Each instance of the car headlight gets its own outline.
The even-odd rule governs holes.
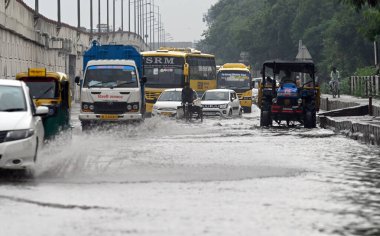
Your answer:
[[[272,101],[272,103],[276,104],[277,102],[277,98],[273,98]]]
[[[218,108],[222,109],[226,109],[228,106],[228,104],[223,104],[218,106],[220,107]]]
[[[299,98],[298,100],[298,104],[302,104],[302,100],[303,102],[302,98]]]
[[[4,141],[12,141],[24,139],[31,137],[34,133],[34,129],[26,129],[24,130],[20,130],[8,131]]]

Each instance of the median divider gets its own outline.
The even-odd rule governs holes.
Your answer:
[[[330,102],[328,98],[321,98],[321,105],[324,101],[325,108],[336,106],[336,109],[318,113],[318,117],[321,128],[331,129],[338,133],[345,135],[355,140],[374,145],[380,145],[380,117],[376,117],[380,111],[380,107],[376,105],[370,104],[373,112],[375,116],[370,116],[369,104],[363,104],[363,99],[357,99],[356,102],[354,97],[352,97],[351,101],[341,101],[335,100]],[[335,103],[333,105],[329,102]]]

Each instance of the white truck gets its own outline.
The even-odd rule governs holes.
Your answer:
[[[132,46],[118,45],[99,45],[95,41],[92,46],[84,55],[84,77],[81,81],[79,77],[75,78],[76,83],[81,86],[80,99],[81,107],[79,116],[82,126],[82,130],[86,130],[89,127],[103,123],[116,122],[141,121],[144,119],[145,108],[144,93],[144,85],[146,78],[142,76],[143,71],[141,54]]]

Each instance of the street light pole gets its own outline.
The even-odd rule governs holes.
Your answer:
[[[101,30],[101,26],[100,28],[101,22],[101,4],[100,0],[98,0],[98,32],[100,36]]]
[[[121,0],[121,30],[124,31],[124,7],[123,0]]]
[[[80,9],[80,0],[77,0],[77,17],[78,27],[77,25],[78,29],[81,27],[80,16],[81,18]]]
[[[113,0],[113,32],[115,32],[115,0]]]
[[[90,0],[90,29],[91,37],[92,39],[93,29],[93,0]]]
[[[107,33],[109,33],[109,27],[110,29],[109,24],[109,0],[107,0]]]
[[[131,0],[128,0],[128,19],[129,17],[128,22],[128,31],[131,32]]]
[[[58,14],[58,23],[60,29],[61,21],[61,1],[59,0],[57,0],[57,4]]]

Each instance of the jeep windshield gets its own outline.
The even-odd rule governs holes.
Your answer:
[[[86,71],[83,87],[86,88],[116,88],[114,87],[123,88],[137,88],[138,86],[137,75],[136,70],[134,66],[122,65],[99,65],[95,66],[89,66]]]

